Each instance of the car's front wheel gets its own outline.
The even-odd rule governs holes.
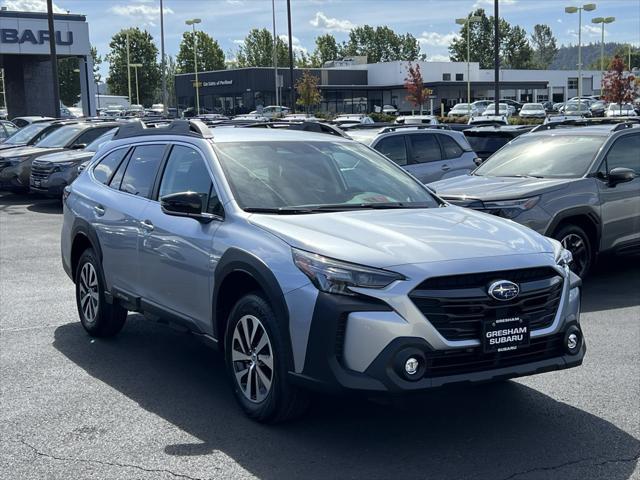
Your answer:
[[[114,303],[110,304],[106,302],[104,284],[101,265],[93,249],[89,248],[83,252],[78,263],[75,276],[76,296],[77,307],[82,326],[93,337],[110,337],[116,335],[123,327],[127,317],[127,310]]]
[[[253,419],[262,422],[274,423],[294,418],[304,412],[307,404],[306,393],[290,383],[287,377],[286,346],[285,342],[288,337],[281,330],[273,310],[269,303],[260,294],[250,294],[241,298],[232,310],[226,331],[225,346],[226,363],[236,398],[247,415]]]
[[[562,245],[566,249],[572,253],[573,259],[570,267],[572,271],[582,278],[586,277],[592,265],[593,253],[590,239],[583,229],[576,225],[571,224],[561,227],[554,236]]]

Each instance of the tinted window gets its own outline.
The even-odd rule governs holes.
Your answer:
[[[464,152],[457,142],[447,135],[439,135],[440,140],[444,151],[444,158],[447,159],[457,158],[461,156]]]
[[[164,145],[146,145],[135,148],[129,161],[120,186],[120,190],[135,195],[149,198],[153,186],[158,167],[161,161],[165,147]]]
[[[127,148],[121,148],[110,153],[106,156],[94,167],[93,172],[94,177],[103,184],[107,184],[113,173],[117,168],[127,152]]]
[[[375,149],[396,163],[401,166],[407,165],[407,156],[404,135],[399,135],[383,138],[375,147]]]
[[[607,155],[607,165],[609,170],[616,168],[628,168],[634,170],[636,174],[640,174],[640,135],[636,134],[634,135],[628,135],[619,139],[615,142]]]
[[[195,192],[200,195],[205,212],[212,213],[219,213],[219,202],[217,196],[214,191],[210,175],[203,159],[198,152],[189,147],[179,146],[174,146],[168,159],[160,185],[159,194],[159,198],[175,193],[186,192]]]
[[[478,153],[489,154],[493,153],[509,142],[513,138],[505,135],[506,136],[489,135],[491,136],[468,134],[466,137],[474,152]]]
[[[110,127],[100,128],[92,128],[88,130],[79,136],[73,144],[83,144],[88,145],[103,134],[108,131],[114,127]]]
[[[56,148],[64,147],[78,135],[82,132],[87,129],[86,124],[72,124],[63,126],[47,136],[36,144],[37,147]]]
[[[436,161],[441,160],[441,152],[440,147],[434,134],[414,134],[409,136],[411,142],[414,162],[421,163]]]

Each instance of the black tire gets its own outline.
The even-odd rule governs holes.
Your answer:
[[[258,292],[243,296],[235,305],[229,317],[225,334],[225,355],[226,365],[236,399],[249,417],[259,422],[268,423],[276,423],[295,418],[303,414],[308,405],[308,397],[305,391],[290,383],[287,372],[286,343],[288,336],[283,332],[269,303]],[[252,339],[249,347],[242,343],[244,324],[248,326],[247,333]],[[252,359],[238,360],[238,356],[256,350]],[[255,347],[260,347],[264,332],[267,336],[268,343],[257,351]],[[264,388],[266,384],[261,378],[268,378],[271,372],[269,389]],[[252,400],[247,396],[253,393]],[[273,367],[269,369],[269,361]]]
[[[582,278],[586,277],[592,265],[594,256],[593,249],[590,238],[581,227],[573,224],[567,224],[559,228],[554,235],[554,238],[561,242],[564,248],[568,249],[572,253],[574,260],[570,266],[572,271]]]
[[[116,335],[124,326],[127,316],[127,310],[116,304],[108,304],[105,299],[104,280],[101,264],[93,249],[89,248],[83,252],[78,262],[75,274],[76,294],[76,302],[81,323],[88,334],[94,337],[111,337]],[[90,291],[89,295],[85,294]]]

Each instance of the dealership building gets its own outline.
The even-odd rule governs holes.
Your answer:
[[[406,100],[404,85],[409,62],[400,61],[368,64],[362,56],[326,63],[324,68],[308,69],[312,74],[318,77],[323,100],[316,110],[331,113],[364,113],[373,112],[385,105],[393,105],[401,111],[409,112],[413,108]],[[263,106],[275,104],[275,73],[273,67],[233,69],[198,73],[200,106],[210,111],[228,114],[245,113]],[[564,101],[578,94],[578,72],[573,70],[523,70],[501,69],[500,74],[500,97],[525,102]],[[449,107],[467,99],[467,62],[426,62],[419,62],[425,86],[433,92],[425,107],[428,111],[431,102],[437,107],[442,103]],[[480,68],[478,63],[472,62],[469,66],[472,100],[494,99],[494,70]],[[180,108],[195,106],[195,83],[194,74],[182,74],[175,77],[176,95]],[[602,75],[600,71],[582,71],[583,95],[599,94]],[[289,105],[290,85],[290,74],[288,68],[280,68],[278,72],[278,83],[283,105]],[[294,85],[304,70],[294,68]]]
[[[52,87],[53,79],[50,57],[49,35],[47,13],[9,11],[3,8],[0,12],[0,66],[3,70],[4,91],[9,117],[40,114],[53,117],[55,110],[55,105]],[[54,25],[57,58],[75,57],[79,58],[79,72],[81,92],[80,99],[85,115],[95,115],[95,85],[93,79],[93,66],[90,52],[89,31],[85,16],[69,14],[54,14]]]

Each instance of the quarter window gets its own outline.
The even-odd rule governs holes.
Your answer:
[[[126,147],[111,152],[107,155],[94,167],[93,172],[95,179],[104,184],[108,184],[111,177],[120,164],[127,151]]]
[[[410,136],[413,155],[413,159],[415,163],[424,163],[441,160],[441,152],[439,144],[434,134],[414,134]]]
[[[399,165],[404,166],[408,164],[404,135],[396,135],[381,139],[375,147],[375,149]]]
[[[636,174],[640,174],[640,135],[635,134],[625,136],[617,140],[607,154],[607,166],[609,171],[615,168],[628,168],[634,170]]]
[[[138,196],[149,198],[164,151],[165,145],[143,145],[135,148],[128,163],[120,186],[120,190]]]
[[[444,159],[450,159],[457,158],[463,155],[464,151],[455,140],[448,136],[449,135],[438,135],[444,151]]]

